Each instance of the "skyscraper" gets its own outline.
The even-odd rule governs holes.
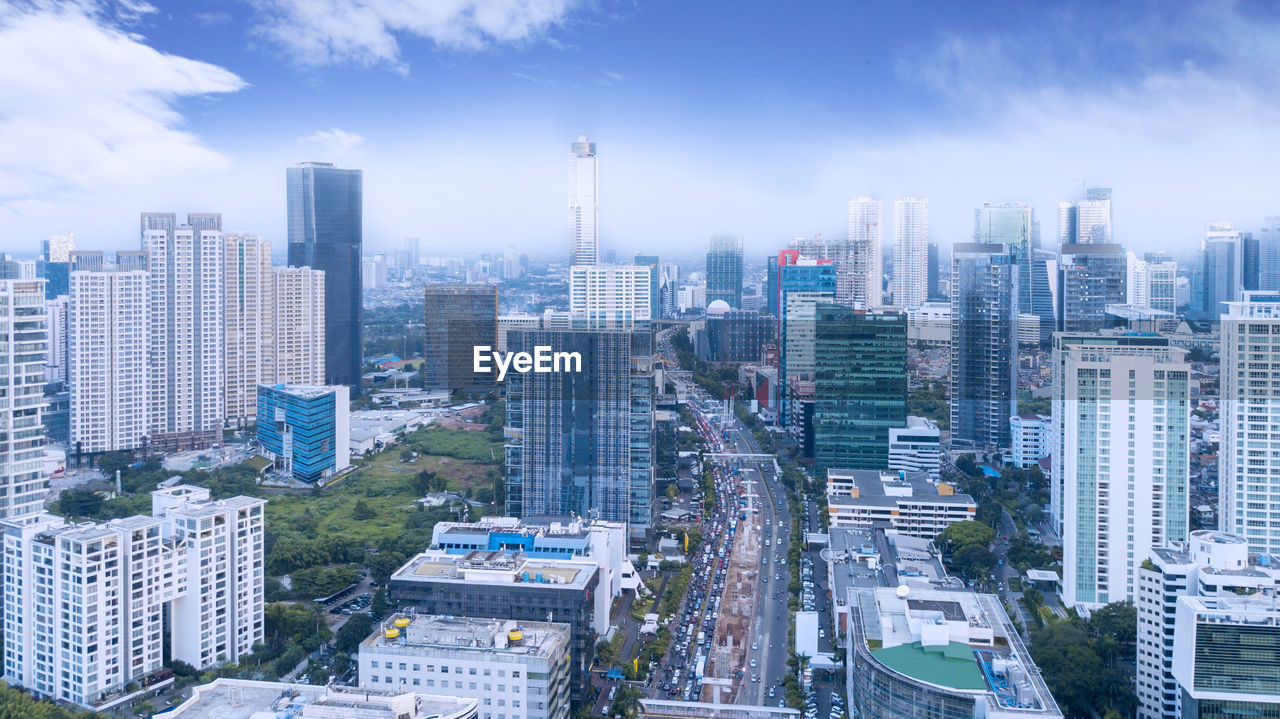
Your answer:
[[[1054,303],[1048,266],[1052,256],[1046,253],[1037,253],[1038,246],[1037,225],[1032,205],[1024,203],[986,203],[975,211],[974,243],[1003,245],[1019,268],[1017,291],[1020,311],[1025,314],[1034,314],[1040,318],[1041,340],[1047,339],[1055,326]],[[953,285],[959,280],[953,275]]]
[[[70,453],[92,454],[141,448],[150,430],[148,394],[148,314],[149,278],[147,254],[143,252],[119,252],[115,264],[105,264],[102,252],[77,252],[72,254],[70,280],[71,297],[69,338],[70,392]]]
[[[581,371],[511,374],[505,378],[507,425],[512,434],[507,445],[507,512],[508,516],[575,515],[627,523],[631,532],[644,532],[653,522],[653,429],[654,385],[652,336],[649,332],[519,330],[507,333],[510,351],[531,351],[536,346],[548,346],[551,352],[577,352],[581,358]]]
[[[1138,566],[1153,548],[1186,540],[1188,532],[1190,419],[1188,366],[1184,350],[1170,345],[1166,337],[1148,335],[1064,332],[1054,335],[1053,419],[1057,446],[1052,451],[1051,513],[1063,539],[1063,603],[1088,608],[1135,598]]]
[[[905,198],[894,202],[894,265],[892,278],[893,304],[908,310],[915,309],[929,298],[930,258],[928,199]],[[932,277],[936,281],[936,268],[932,268]],[[936,261],[936,247],[933,256]]]
[[[1059,203],[1059,244],[1110,244],[1112,240],[1111,188],[1087,188],[1084,200]]]
[[[1085,244],[1063,245],[1061,249],[1061,261],[1058,268],[1059,276],[1058,308],[1057,312],[1059,329],[1068,332],[1090,332],[1102,329],[1106,324],[1106,305],[1126,303],[1127,258],[1121,246],[1113,244]]]
[[[781,399],[779,420],[785,425],[790,421],[787,392],[791,378],[812,379],[814,305],[822,301],[830,302],[835,300],[838,268],[828,260],[817,260],[802,256],[798,250],[785,250],[779,252],[776,258],[770,258],[770,292],[769,305],[775,309],[778,326],[777,336],[778,356],[778,394]]]
[[[649,267],[649,285],[650,315],[651,319],[657,319],[663,317],[662,302],[663,277],[660,268],[660,258],[656,255],[649,255],[637,254],[634,258],[634,265]]]
[[[173,213],[146,213],[142,215],[142,248],[146,252],[149,275],[148,300],[148,414],[150,446],[161,451],[209,446],[220,439],[225,417],[224,322],[224,242],[219,214],[189,214],[187,224],[179,225]]]
[[[950,427],[952,444],[988,451],[1012,448],[1009,419],[1016,412],[1017,344],[1019,267],[1006,246],[999,244],[956,244],[952,253],[951,330],[950,353]]]
[[[719,234],[710,236],[706,254],[706,301],[708,305],[717,300],[725,301],[732,309],[742,309],[743,277],[743,260],[742,239],[740,235]]]
[[[494,350],[498,344],[497,331],[498,292],[496,285],[427,285],[425,289],[425,308],[424,379],[426,388],[484,393],[494,388],[494,373],[474,373],[474,347],[487,346]]]
[[[1219,475],[1219,528],[1246,538],[1251,552],[1280,555],[1280,458],[1280,420],[1280,400],[1273,389],[1280,380],[1280,293],[1246,292],[1242,300],[1226,302],[1227,312],[1221,319],[1220,425],[1221,439],[1218,457]]]
[[[40,280],[0,279],[0,353],[0,381],[7,390],[0,399],[0,426],[5,429],[0,445],[0,520],[40,512],[47,483],[45,472],[41,420],[45,399],[43,395],[46,341],[44,281]]]
[[[585,136],[579,136],[576,142],[571,144],[569,159],[568,198],[568,225],[570,245],[569,265],[596,265],[599,261],[598,234],[598,166],[595,143],[589,142]]]
[[[1195,276],[1196,286],[1193,290],[1193,308],[1198,318],[1215,322],[1227,312],[1227,303],[1239,300],[1243,291],[1258,286],[1258,250],[1251,234],[1234,229],[1229,222],[1211,223],[1202,243],[1198,265]]]
[[[930,240],[927,247],[927,263],[926,296],[927,301],[937,301],[943,299],[940,284],[940,255],[938,243]]]
[[[1280,216],[1270,216],[1265,218],[1261,226],[1258,237],[1259,259],[1259,290],[1280,290]]]
[[[238,426],[257,419],[257,385],[283,383],[310,385],[322,384],[324,373],[324,272],[308,268],[272,267],[271,246],[256,234],[226,234],[225,285],[226,418]]]
[[[68,287],[70,254],[75,250],[75,234],[68,233],[63,235],[52,235],[42,241],[42,250],[39,264],[39,275],[46,280],[46,297],[52,299],[62,295],[67,295],[69,291]]]
[[[290,267],[309,267],[324,272],[325,306],[325,384],[346,384],[356,394],[360,393],[363,362],[362,334],[363,294],[361,271],[362,231],[362,170],[336,168],[332,163],[309,162],[287,169],[288,262]]]
[[[815,386],[813,419],[816,457],[815,476],[825,477],[828,469],[885,469],[888,465],[890,428],[905,427],[907,418],[907,316],[903,312],[858,310],[830,303],[820,303],[816,306],[815,335]]]
[[[881,202],[865,196],[849,201],[848,214],[848,261],[841,262],[838,258],[837,301],[850,306],[862,308],[873,308],[883,305],[883,287],[881,216]]]

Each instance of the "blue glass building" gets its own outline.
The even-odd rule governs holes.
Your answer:
[[[274,461],[277,469],[287,472],[293,479],[308,483],[318,483],[349,466],[350,445],[349,434],[349,392],[346,386],[313,386],[277,384],[258,386],[257,439],[264,453]]]
[[[362,234],[362,171],[336,168],[331,163],[313,163],[287,168],[287,200],[288,264],[292,267],[307,267],[325,271],[325,382],[332,385],[345,384],[358,394],[361,388],[363,299],[361,271]]]

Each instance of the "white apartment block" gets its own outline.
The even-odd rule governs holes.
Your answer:
[[[1261,718],[1280,716],[1280,606],[1274,593],[1243,596],[1225,593],[1215,597],[1178,597],[1175,623],[1173,675],[1182,690],[1182,718],[1239,717]]]
[[[396,615],[390,618],[360,645],[358,660],[360,688],[435,693],[478,700],[478,719],[566,719],[569,715],[569,664],[570,626],[563,623],[530,622],[435,615]]]
[[[148,313],[148,416],[151,446],[163,450],[207,446],[220,440],[225,417],[224,323],[225,253],[220,214],[190,214],[186,225],[179,225],[172,213],[143,213],[142,218],[142,249],[147,253],[149,270]]]
[[[44,472],[43,430],[41,416],[45,403],[43,394],[46,341],[44,283],[40,280],[0,280],[0,386],[7,388],[0,396],[0,518],[16,517],[40,511],[47,482]]]
[[[1155,548],[1186,539],[1188,528],[1189,462],[1189,369],[1184,350],[1169,345],[1167,338],[1149,335],[1058,333],[1054,335],[1053,418],[1056,450],[1052,459],[1051,510],[1063,538],[1063,602],[1069,606],[1095,608],[1111,602],[1132,600],[1136,594],[1138,564]]]
[[[263,345],[272,337],[263,325],[264,305],[268,298],[271,270],[270,244],[264,242],[255,234],[227,233],[225,237],[225,293],[224,308],[225,330],[225,417],[235,427],[252,420],[256,415],[257,389],[263,363]]]
[[[69,378],[69,343],[70,299],[68,294],[45,300],[47,339],[45,366],[45,380],[51,382],[58,381],[67,382]]]
[[[1052,455],[1052,417],[1028,413],[1023,413],[1010,417],[1012,444],[1012,454],[1011,463],[1020,469],[1028,469],[1038,465],[1039,460]]]
[[[588,329],[627,329],[639,322],[647,322],[651,319],[649,267],[644,265],[575,265],[570,268],[569,286],[570,292],[570,318],[575,328]]]
[[[906,427],[889,429],[889,439],[888,468],[893,471],[916,472],[926,472],[935,483],[940,478],[940,431],[935,423],[924,417],[908,416]]]
[[[865,470],[832,469],[828,471],[826,490],[831,528],[865,529],[883,525],[891,526],[902,534],[925,539],[934,539],[953,522],[973,520],[976,515],[976,503],[969,495],[956,493],[954,486],[946,483],[931,483],[926,473],[888,472]]]
[[[929,224],[928,199],[905,198],[894,202],[894,262],[892,280],[893,304],[908,310],[918,308],[927,298]]]
[[[1229,302],[1221,323],[1220,373],[1219,528],[1246,538],[1253,552],[1280,555],[1280,401],[1277,394],[1280,389],[1280,296],[1275,293],[1247,292],[1242,302]]]
[[[841,304],[869,309],[883,305],[882,279],[883,271],[882,266],[881,201],[865,197],[849,200],[848,213],[848,261],[837,267],[836,299]]]
[[[163,667],[165,605],[184,594],[186,552],[180,544],[164,536],[161,519],[142,516],[72,525],[51,514],[36,514],[0,523],[4,533],[4,679],[43,697],[84,706],[100,705],[124,694],[127,685]]]
[[[226,420],[235,427],[256,420],[258,385],[282,383],[323,384],[324,364],[324,272],[304,267],[272,267],[270,245],[255,234],[232,234],[225,235],[225,362]]]
[[[69,356],[70,436],[71,450],[88,453],[135,449],[142,446],[149,431],[147,394],[148,302],[149,280],[146,254],[139,252],[120,252],[114,264],[105,263],[101,252],[74,252],[72,258],[69,278],[70,298]]]
[[[1183,688],[1173,675],[1176,636],[1192,631],[1191,627],[1177,625],[1177,613],[1180,597],[1199,597],[1274,596],[1280,586],[1280,566],[1260,563],[1259,555],[1250,555],[1246,540],[1238,536],[1214,531],[1191,532],[1190,542],[1155,548],[1139,570],[1139,586],[1135,602],[1138,616],[1137,635],[1137,670],[1136,679],[1139,719],[1177,719],[1183,716]]]
[[[173,539],[183,542],[187,549],[187,593],[173,601],[171,608],[171,625],[176,627],[171,646],[172,657],[200,668],[238,661],[252,652],[253,645],[263,640],[264,582],[264,509],[266,500],[242,496],[221,500],[210,500],[207,489],[178,484],[152,493],[153,516],[164,518]]]
[[[264,345],[261,384],[324,384],[325,342],[325,271],[302,267],[273,267],[267,301],[264,305],[263,326],[268,328],[269,336]]]

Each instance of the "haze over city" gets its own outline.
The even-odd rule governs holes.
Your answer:
[[[1114,187],[1115,239],[1131,249],[1191,253],[1209,222],[1225,220],[1252,231],[1276,208],[1280,13],[1261,2],[1066,4],[1048,10],[1016,3],[926,4],[909,9],[857,4],[715,4],[594,2],[332,2],[118,3],[84,2],[10,2],[0,6],[0,245],[18,254],[49,233],[75,232],[83,249],[111,249],[133,240],[139,210],[180,207],[221,211],[228,226],[281,242],[284,234],[283,167],[311,159],[365,169],[365,250],[393,250],[404,236],[421,236],[425,253],[457,245],[494,250],[513,243],[532,254],[559,254],[563,247],[564,142],[583,133],[600,145],[600,245],[620,252],[678,250],[715,232],[741,233],[753,259],[800,233],[843,238],[849,198],[929,197],[932,235],[943,247],[971,236],[972,208],[986,201],[1031,201],[1042,223],[1052,224],[1057,202],[1080,198],[1084,184]]]

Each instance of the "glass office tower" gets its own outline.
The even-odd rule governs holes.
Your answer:
[[[474,371],[474,347],[487,346],[494,350],[498,345],[497,330],[498,294],[497,285],[427,285],[425,289],[425,335],[423,368],[425,387],[431,389],[485,393],[493,389],[495,376],[492,372],[478,373]]]
[[[1016,413],[1018,285],[1019,268],[1014,257],[1003,244],[958,244],[953,248],[951,305],[950,426],[952,444],[988,451],[1011,448],[1009,418]]]
[[[733,309],[742,309],[743,279],[743,256],[741,235],[712,235],[709,240],[706,256],[706,305],[721,299]]]
[[[888,465],[889,429],[906,426],[907,404],[907,314],[895,311],[871,312],[821,302],[816,309],[814,424],[816,460],[815,476],[825,477],[828,469],[885,469]]]
[[[309,162],[287,169],[287,199],[288,265],[294,267],[308,267],[325,272],[325,383],[351,386],[355,394],[360,392],[363,359],[362,346],[363,293],[361,272],[362,232],[362,170],[340,169],[330,163]]]

